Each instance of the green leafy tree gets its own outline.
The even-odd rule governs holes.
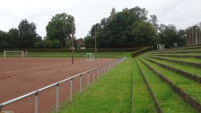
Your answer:
[[[22,40],[20,40],[19,34],[19,30],[16,28],[11,28],[7,34],[8,36],[8,40],[9,48],[18,48],[22,45],[20,45]]]
[[[61,46],[59,40],[55,39],[56,40],[45,40],[38,42],[37,41],[34,45],[35,48],[60,48]]]
[[[74,35],[75,31],[75,28],[74,17],[65,13],[60,13],[62,14],[56,14],[51,20],[46,27],[47,34],[47,38],[51,40],[55,40],[55,39],[59,40],[60,44],[64,47],[65,47],[67,39],[71,39],[73,33]]]
[[[6,39],[7,37],[7,33],[3,31],[0,30],[0,49],[2,49],[8,47],[8,44]]]
[[[85,37],[84,40],[84,44],[86,48],[94,48],[94,43],[95,45],[94,40],[95,39],[91,36],[89,35]]]
[[[182,46],[186,45],[183,43],[187,41],[186,40],[185,34],[186,34],[184,30],[179,30],[179,32],[176,28],[176,26],[172,25],[167,25],[161,24],[159,28],[159,35],[161,39],[161,43],[165,44],[167,48],[171,48],[174,47],[175,42],[176,43],[180,45],[178,46]]]
[[[117,11],[113,8],[111,12],[109,17],[107,18],[102,19],[100,23],[96,24],[97,38],[97,46],[100,48],[110,48],[135,47],[134,41],[134,37],[132,33],[132,26],[134,22],[139,21],[146,21],[147,19],[147,14],[148,12],[144,9],[139,8],[141,7],[134,7],[136,8],[128,9],[126,8],[122,10],[124,11],[119,12],[115,12]],[[91,36],[93,36],[94,28],[95,25],[93,25],[91,30],[90,32]]]
[[[26,19],[24,20],[22,20],[19,25],[18,27],[19,31],[19,33],[21,44],[21,48],[32,48],[34,45],[34,43],[41,40],[41,38],[36,32],[36,24],[32,22],[33,23],[29,23]]]
[[[186,46],[186,37],[187,39],[186,31],[184,30],[180,30],[177,32],[178,42],[177,40],[178,46]]]
[[[135,46],[143,47],[144,46],[149,46],[157,44],[158,40],[159,41],[158,37],[156,33],[156,31],[154,27],[151,23],[142,21],[138,22],[135,22],[132,26],[132,31],[134,38],[135,36],[134,40]]]

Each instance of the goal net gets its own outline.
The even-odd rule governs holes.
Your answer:
[[[94,61],[95,59],[94,53],[86,53],[86,61]]]
[[[4,51],[4,58],[9,57],[22,57],[23,58],[25,54],[25,52],[23,51]]]

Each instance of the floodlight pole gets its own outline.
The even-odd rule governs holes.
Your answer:
[[[74,38],[73,34],[74,36],[73,28],[72,26],[72,35],[71,39],[72,45],[72,66],[74,63],[74,41],[72,40],[74,40],[73,36]]]
[[[96,51],[97,53],[96,46],[96,26],[95,28],[95,37],[94,35],[95,43],[95,55],[94,56],[96,61]]]

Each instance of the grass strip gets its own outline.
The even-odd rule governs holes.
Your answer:
[[[126,60],[115,68],[109,72],[105,75],[98,81],[88,89],[84,91],[81,95],[79,94],[75,95],[72,102],[71,103],[67,102],[63,104],[61,109],[59,113],[95,113],[93,112],[100,113],[126,113],[131,112],[131,105],[130,107],[131,99],[131,82],[132,64],[131,60]]]
[[[178,69],[183,71],[189,73],[199,76],[201,76],[201,70],[193,66],[180,64],[176,63],[170,62],[163,60],[155,59],[150,57],[148,58],[154,61],[158,62],[165,65]]]
[[[152,56],[157,56],[170,57],[184,58],[201,58],[201,54],[200,53],[198,54],[180,54],[176,53],[178,54],[155,54]]]
[[[168,70],[159,66],[156,64],[149,61],[145,59],[140,59],[142,60],[152,67],[154,70],[158,70],[156,71],[164,76],[174,84],[180,88],[186,93],[188,94],[194,99],[198,102],[201,103],[201,95],[200,97],[201,91],[201,85],[198,83],[192,80],[182,76],[174,72]]]
[[[28,57],[71,57],[71,52],[28,52]],[[99,58],[111,58],[109,57],[113,58],[117,58],[126,57],[131,58],[131,53],[129,52],[99,52],[95,55]],[[86,53],[84,52],[74,52],[74,57],[76,57],[80,58],[80,57],[84,58],[86,57]]]
[[[133,65],[134,83],[134,88],[133,103],[134,113],[155,113],[156,111],[154,104],[154,103],[151,96],[143,79],[139,69],[137,66],[136,62],[134,61]]]
[[[197,64],[201,63],[201,59],[193,58],[184,58],[186,59],[182,58],[170,57],[163,57],[157,56],[159,57],[155,57],[158,58],[166,59],[173,60],[182,61],[192,63],[199,63]]]
[[[138,60],[139,65],[141,68],[147,80],[148,81],[151,88],[155,95],[158,100],[159,103],[161,107],[163,112],[166,113],[197,113],[189,104],[185,102],[173,91],[171,87],[170,87],[165,83],[156,75],[147,67],[141,62]]]

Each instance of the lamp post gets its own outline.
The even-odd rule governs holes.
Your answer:
[[[95,37],[94,35],[95,43],[95,61],[96,59],[96,51],[97,53],[96,46],[96,26],[95,28]]]
[[[73,36],[74,38],[73,34],[74,36],[73,25],[72,27],[72,35],[71,39],[72,47],[72,66],[74,63],[74,41],[72,40],[74,40]]]

